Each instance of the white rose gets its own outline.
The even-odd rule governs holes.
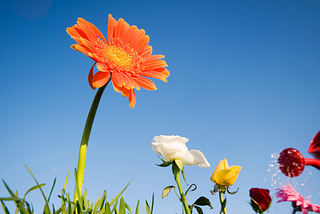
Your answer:
[[[192,150],[188,151],[188,149],[185,144],[190,140],[186,138],[178,136],[169,136],[159,135],[161,136],[156,136],[153,138],[152,147],[154,152],[158,155],[159,155],[163,156],[166,160],[170,161],[177,160],[181,160],[184,165],[197,165],[201,167],[210,167],[210,165],[201,151],[197,150]]]

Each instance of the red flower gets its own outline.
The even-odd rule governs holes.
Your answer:
[[[251,188],[250,190],[251,204],[252,208],[257,212],[261,213],[267,210],[270,206],[272,200],[271,197],[269,193],[270,192],[268,189],[256,188]],[[259,207],[257,206],[255,205],[259,205]],[[259,209],[260,206],[260,211]]]

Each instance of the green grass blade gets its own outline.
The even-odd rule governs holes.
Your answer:
[[[10,214],[8,209],[2,200],[1,201],[2,207],[5,213],[6,214]]]
[[[7,190],[13,198],[15,198],[20,199],[16,196],[17,195],[13,193],[13,192],[6,183],[2,178],[2,180]]]
[[[77,176],[77,171],[76,167],[74,172],[75,176],[75,182],[76,186],[75,184],[76,192],[77,196],[78,194],[78,198],[80,198],[81,195],[80,194],[79,186]]]
[[[119,211],[120,214],[125,214],[125,202],[123,196],[122,196],[120,200]]]
[[[67,174],[64,185],[63,190],[64,188],[64,192],[66,189],[68,180],[69,172],[68,170]]]
[[[0,198],[0,201],[20,201],[21,199],[17,197],[2,197],[4,198]]]
[[[42,187],[46,185],[47,184],[40,184],[39,186],[37,185],[34,186],[29,189],[25,194],[23,198],[23,200],[24,200],[27,194],[32,191],[39,189],[39,187]]]
[[[130,212],[128,213],[132,214],[132,212],[130,207],[126,202],[125,204],[125,208]]]
[[[139,202],[141,201],[138,200],[136,208],[135,214],[139,214]]]
[[[57,174],[55,175],[55,179],[54,179],[52,187],[48,197],[48,201],[50,201],[51,196],[55,185],[56,184]]]
[[[51,214],[51,211],[50,210],[48,201],[40,185],[33,174],[29,168],[25,165],[25,166],[29,172],[32,176],[35,181],[39,187],[40,190],[46,203],[45,205],[44,212],[46,214]]]
[[[85,188],[83,196],[84,200],[84,203],[85,211],[89,210],[88,209],[88,205],[89,203],[87,199],[87,191]]]
[[[151,214],[153,213],[154,201],[154,192],[152,198],[151,210]]]
[[[105,214],[111,214],[112,213],[110,208],[110,204],[106,201],[105,206]]]
[[[149,205],[146,199],[146,210],[147,214],[151,214],[150,206]]]
[[[114,211],[118,208],[116,208],[118,203],[118,200],[114,203],[113,208],[111,211],[111,213],[116,212]],[[110,204],[110,203],[109,202],[109,204]]]
[[[17,197],[17,192],[16,194],[14,193],[13,192],[5,182],[2,178],[2,180],[6,188],[12,197],[14,202],[16,206],[16,213],[20,212],[19,211],[24,214],[27,214],[28,212],[25,208],[23,203],[21,203],[21,200],[23,200]]]
[[[131,180],[121,192],[113,199],[108,203],[111,205],[116,201],[118,200],[118,199],[123,193],[129,185],[130,184],[132,180]]]

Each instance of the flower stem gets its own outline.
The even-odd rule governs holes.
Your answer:
[[[111,78],[110,79],[103,87],[99,88],[95,96],[93,101],[89,112],[87,118],[83,132],[82,138],[81,141],[79,153],[77,171],[77,181],[80,195],[82,195],[82,190],[84,175],[86,157],[86,153],[89,139],[92,127],[96,113],[102,95],[104,91],[104,90],[108,84],[110,82]],[[78,195],[76,190],[77,186],[75,188],[74,198],[74,202],[76,202],[80,197]]]
[[[179,190],[180,196],[180,200],[182,203],[185,210],[185,213],[187,214],[191,214],[189,207],[187,203],[186,197],[185,194],[184,194],[182,189],[180,180],[179,175],[180,170],[176,163],[175,162],[172,164],[172,168],[174,176],[175,179]]]
[[[227,213],[226,206],[226,202],[223,198],[223,196],[224,192],[220,190],[219,191],[219,195],[221,207],[221,209],[220,213],[228,214]]]

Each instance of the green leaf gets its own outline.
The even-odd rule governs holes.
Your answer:
[[[39,184],[41,185],[36,185],[30,188],[25,194],[23,198],[25,198],[28,193],[32,191],[36,190],[40,187],[42,187],[46,185],[47,184]]]
[[[151,214],[150,206],[149,205],[146,199],[146,210],[147,214]]]
[[[136,209],[135,214],[139,214],[139,199],[136,206]]]
[[[5,213],[6,214],[10,214],[8,209],[5,204],[4,204],[2,200],[1,201],[2,207]]]
[[[199,197],[194,203],[194,205],[203,206],[209,206],[212,210],[213,208],[209,199],[203,196]]]
[[[111,205],[116,201],[118,200],[118,199],[126,189],[128,187],[132,180],[131,180],[121,192],[113,199],[108,203]]]
[[[155,164],[158,166],[162,167],[166,167],[170,166],[173,162],[174,161],[167,161],[163,159],[159,156],[158,156],[162,161],[164,163],[160,164]]]
[[[89,201],[87,199],[87,191],[85,188],[83,196],[84,200],[84,207],[86,211],[88,209],[88,205]]]
[[[202,209],[198,206],[194,206],[196,209],[198,213],[199,214],[203,214],[203,213]]]
[[[13,199],[14,203],[15,203],[17,208],[16,209],[16,213],[18,213],[18,211],[19,211],[24,214],[25,213],[27,214],[28,212],[24,207],[23,203],[19,202],[21,201],[21,199],[17,197],[17,192],[16,194],[12,192],[8,185],[7,185],[3,179],[2,180],[6,188],[11,195]]]
[[[54,179],[52,187],[48,197],[48,201],[50,201],[51,195],[53,191],[54,187],[56,183],[57,173],[55,176],[55,179]],[[56,169],[55,172],[56,174]]]
[[[68,170],[67,174],[64,185],[63,190],[64,190],[63,193],[64,194],[66,189],[68,180],[69,172]]]
[[[128,213],[133,214],[130,207],[127,203],[125,203],[125,208],[130,212]]]
[[[153,192],[152,201],[151,210],[151,214],[153,213],[154,201],[154,194]]]
[[[25,165],[25,166],[35,181],[39,187],[40,190],[45,201],[45,205],[44,212],[47,214],[51,214],[51,211],[50,210],[48,201],[40,185],[33,174],[29,168]]]
[[[15,197],[6,197],[0,198],[0,201],[20,201],[21,199],[17,197],[13,196]]]
[[[2,180],[7,190],[13,198],[15,198],[19,200],[22,200],[20,199],[16,196],[17,195],[13,193],[13,192],[5,182],[2,178]]]
[[[77,170],[76,167],[74,171],[75,179],[75,194],[77,194],[78,198],[80,198],[80,192],[78,180]],[[75,196],[73,197],[76,198]],[[74,203],[76,202],[75,200]]]
[[[111,211],[112,214],[117,208],[116,209],[118,202],[118,200],[116,200]],[[110,203],[109,202],[109,204],[110,204]]]
[[[172,188],[175,188],[175,186],[167,186],[167,187],[163,189],[162,195],[161,199],[162,197],[162,199],[167,196]]]
[[[106,201],[105,206],[105,214],[111,214],[110,204]]]
[[[122,196],[120,200],[119,211],[120,214],[125,214],[125,202],[123,196]]]
[[[31,213],[29,214],[33,213],[33,209],[32,207],[32,211],[28,202],[25,202],[25,203],[27,207],[28,213]]]

